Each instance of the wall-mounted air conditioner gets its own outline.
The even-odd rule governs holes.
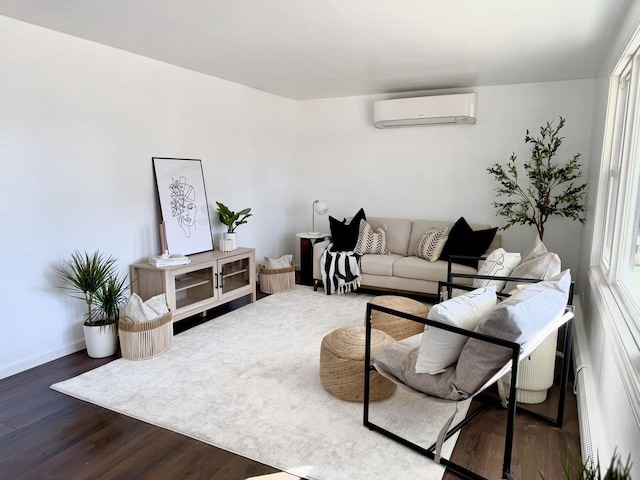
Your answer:
[[[477,93],[442,95],[374,101],[374,126],[378,128],[400,127],[422,125],[451,124],[476,124],[476,113]]]

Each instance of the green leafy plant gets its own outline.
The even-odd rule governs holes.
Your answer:
[[[70,296],[86,301],[87,311],[85,325],[92,325],[96,322],[95,316],[97,312],[94,309],[94,303],[96,294],[115,273],[116,267],[115,263],[116,259],[111,256],[106,257],[97,250],[92,254],[75,251],[67,261],[57,270],[59,277],[63,283],[63,287],[75,293]]]
[[[227,226],[228,233],[234,233],[236,228],[240,225],[248,223],[246,219],[252,215],[250,212],[252,208],[246,208],[236,213],[230,210],[230,209],[220,202],[216,202],[217,207],[217,211],[219,215],[220,222]]]
[[[92,311],[95,315],[92,321],[91,325],[104,327],[110,325],[115,325],[119,320],[121,309],[124,304],[127,300],[126,292],[129,286],[125,284],[125,278],[119,279],[114,275],[110,275],[106,280],[98,289],[94,295],[94,302],[96,306]]]
[[[545,230],[545,224],[549,217],[556,215],[585,223],[583,202],[586,189],[586,183],[576,185],[574,181],[582,176],[581,165],[577,162],[582,154],[576,153],[566,164],[559,164],[553,160],[564,139],[559,134],[566,122],[561,116],[555,128],[551,122],[540,128],[540,137],[532,137],[527,129],[524,142],[531,145],[531,159],[522,164],[528,181],[528,185],[522,185],[518,170],[517,157],[513,152],[505,167],[497,162],[486,170],[501,184],[496,189],[498,196],[506,201],[493,201],[497,214],[507,219],[507,223],[502,227],[503,231],[514,225],[535,225],[542,241]]]
[[[584,462],[580,462],[577,471],[572,471],[568,462],[563,465],[563,469],[566,480],[631,480],[631,468],[632,464],[629,456],[624,466],[618,454],[615,450],[608,467],[603,474],[599,460],[594,462],[590,459]],[[542,480],[545,480],[545,477],[538,468],[538,472]]]

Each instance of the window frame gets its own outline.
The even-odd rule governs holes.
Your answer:
[[[637,30],[610,76],[609,89],[600,174],[598,184],[591,264],[589,271],[589,283],[600,312],[607,312],[601,316],[605,331],[616,341],[612,352],[618,367],[638,424],[640,425],[640,317],[639,300],[632,296],[620,278],[621,265],[629,248],[629,238],[625,235],[629,221],[636,213],[637,198],[630,200],[633,195],[637,195],[638,181],[634,176],[640,172],[640,30]],[[614,218],[610,218],[611,201],[615,203]],[[611,187],[616,182],[615,195],[611,196]],[[627,90],[621,100],[622,89]]]

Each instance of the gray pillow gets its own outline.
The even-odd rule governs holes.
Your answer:
[[[547,280],[530,285],[497,305],[476,328],[476,332],[522,344],[564,310],[567,303],[571,280],[569,269]],[[465,345],[459,357],[453,382],[454,387],[461,396],[473,394],[496,373],[511,357],[512,350],[476,339],[470,338]]]
[[[434,375],[426,373],[415,373],[415,367],[423,333],[383,347],[374,355],[374,363],[378,371],[387,378],[429,395],[445,399],[458,401],[463,400],[474,394],[511,359],[511,350],[479,340],[470,338],[465,345],[456,364],[446,368],[444,372]],[[548,280],[531,285],[497,305],[477,327],[477,332],[523,344],[535,333],[562,312],[567,302],[571,280],[569,269]]]
[[[458,392],[453,389],[452,379],[455,372],[455,365],[451,365],[441,373],[434,375],[426,373],[416,373],[415,368],[423,334],[419,334],[385,346],[374,354],[374,363],[377,371],[394,382],[406,385],[420,392],[437,397],[452,400],[460,400]]]
[[[561,269],[561,261],[558,255],[550,251],[539,256],[521,261],[510,274],[511,277],[519,278],[546,279],[551,277],[559,273]],[[508,281],[502,291],[511,293],[518,288],[519,283],[515,281]]]

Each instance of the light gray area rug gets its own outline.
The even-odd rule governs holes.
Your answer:
[[[327,296],[308,287],[299,286],[291,292],[275,294],[175,336],[173,348],[156,358],[142,361],[117,360],[72,379],[53,385],[53,389],[92,403],[199,440],[307,479],[442,479],[444,468],[362,425],[363,404],[341,401],[324,390],[319,379],[320,344],[324,336],[339,327],[363,324],[369,295]],[[398,388],[391,398],[371,404],[370,420],[428,446],[434,442],[443,423],[456,410],[453,404],[432,399]],[[455,442],[454,437],[444,444],[443,457],[448,458]],[[463,403],[456,420],[464,417],[469,403]]]

